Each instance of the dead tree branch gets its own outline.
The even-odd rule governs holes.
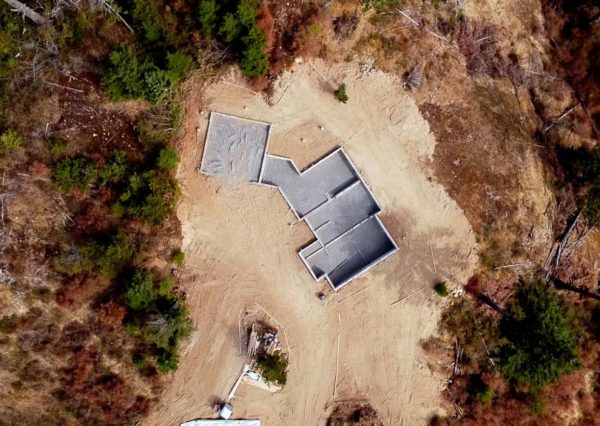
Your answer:
[[[455,342],[455,357],[453,369],[453,377],[461,374],[462,372],[460,366],[463,350],[459,339],[457,338]]]
[[[421,25],[421,24],[411,17],[404,11],[400,9],[396,9],[396,12],[401,15],[405,18],[415,26],[423,29],[428,33],[433,36],[437,38],[446,42],[450,41],[445,37],[433,31],[426,27]]]
[[[483,293],[478,293],[477,295],[477,299],[483,303],[487,305],[493,309],[501,315],[503,315],[506,313],[506,309],[499,305],[498,304],[492,297],[487,294]]]
[[[115,10],[109,2],[105,0],[100,0],[98,1],[101,6],[105,8],[108,13],[115,15],[126,27],[133,35],[134,32],[133,28],[130,26],[120,14],[117,10]]]
[[[589,290],[584,288],[579,287],[561,280],[555,277],[550,277],[549,281],[558,289],[569,291],[576,293],[585,297],[591,298],[600,301],[600,295]]]
[[[569,225],[563,234],[554,244],[544,264],[543,270],[546,272],[546,280],[550,279],[554,274],[557,269],[564,254],[566,246],[573,231],[578,224],[582,216],[582,211],[579,211],[575,218]]]
[[[26,5],[16,0],[4,0],[8,5],[12,7],[15,12],[19,13],[28,18],[38,25],[42,25],[47,23],[48,21],[47,19]]]
[[[578,105],[579,107],[579,102],[565,112],[555,120],[553,121],[547,126],[543,129],[543,133],[547,133],[551,128],[557,125],[565,118],[573,112]]]

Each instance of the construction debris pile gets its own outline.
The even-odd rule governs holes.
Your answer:
[[[270,355],[281,350],[281,343],[279,337],[279,331],[277,330],[259,323],[254,323],[251,327],[247,350],[248,356],[254,358],[263,353]]]

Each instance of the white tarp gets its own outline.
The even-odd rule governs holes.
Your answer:
[[[209,419],[207,420],[195,420],[186,422],[181,424],[181,426],[261,426],[260,420],[213,420]]]

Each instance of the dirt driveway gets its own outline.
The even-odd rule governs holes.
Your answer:
[[[442,408],[439,393],[445,379],[427,364],[418,342],[434,333],[440,309],[440,299],[430,289],[436,279],[444,279],[453,287],[463,283],[475,266],[476,242],[469,225],[458,206],[435,181],[427,167],[436,143],[416,106],[394,78],[378,71],[364,76],[356,63],[328,66],[319,61],[298,65],[278,82],[271,107],[233,79],[210,86],[203,96],[207,106],[201,116],[194,104],[186,120],[187,131],[178,175],[184,190],[178,212],[184,237],[183,246],[187,260],[187,292],[196,331],[181,359],[180,367],[146,425],[178,425],[180,421],[211,416],[211,398],[226,396],[243,364],[238,345],[238,316],[247,304],[257,302],[284,327],[291,348],[288,382],[282,392],[273,395],[242,384],[233,402],[235,417],[261,419],[264,425],[325,425],[327,409],[336,399],[353,398],[368,399],[386,425],[417,425]],[[400,247],[400,251],[323,302],[314,295],[328,285],[314,282],[296,252],[313,238],[308,228],[295,218],[278,191],[251,185],[231,186],[197,173],[210,109],[274,123],[268,152],[291,157],[302,168],[339,145],[343,146],[383,206],[382,220]],[[331,88],[344,80],[350,100],[342,105],[331,95]]]

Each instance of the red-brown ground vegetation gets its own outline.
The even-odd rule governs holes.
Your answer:
[[[336,403],[327,421],[327,426],[382,426],[383,424],[374,408],[367,402],[352,401],[341,401]]]

